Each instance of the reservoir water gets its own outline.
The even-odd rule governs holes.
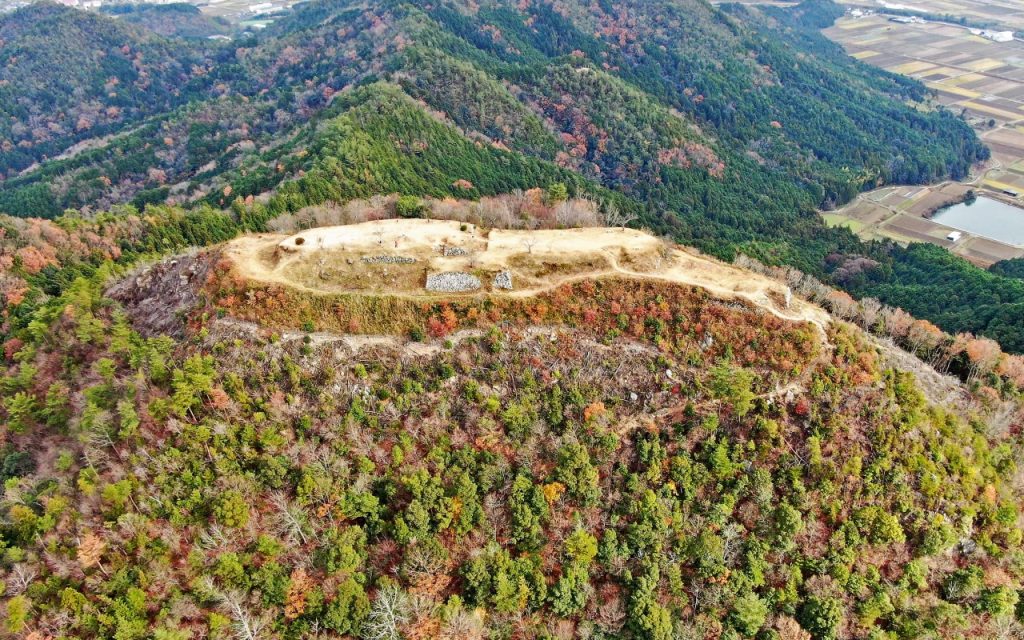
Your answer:
[[[972,204],[960,203],[939,211],[933,216],[932,220],[947,226],[1008,244],[1024,247],[1024,208],[1016,207],[987,197],[978,197]]]

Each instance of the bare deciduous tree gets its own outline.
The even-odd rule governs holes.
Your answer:
[[[7,595],[17,595],[26,591],[38,573],[34,568],[22,563],[18,563],[13,566],[9,575],[8,590]]]
[[[611,203],[606,203],[603,217],[605,226],[614,227],[619,227],[623,229],[630,223],[634,221],[639,217],[635,214],[622,211],[615,205]]]
[[[305,512],[296,505],[290,503],[284,494],[278,492],[271,495],[271,503],[277,511],[277,522],[278,528],[287,541],[293,543],[300,542],[305,545],[309,538],[307,533],[308,523]]]
[[[576,228],[601,226],[603,221],[598,211],[597,204],[592,200],[584,198],[577,198],[564,201],[557,204],[554,209],[556,226],[567,228]]]
[[[483,621],[479,613],[460,610],[446,623],[441,632],[441,638],[444,640],[479,640],[484,637],[484,626]]]
[[[265,631],[268,625],[268,617],[266,612],[255,614],[247,605],[243,594],[233,591],[221,591],[213,584],[212,580],[207,580],[205,585],[217,599],[225,613],[231,618],[235,637],[241,640],[259,640],[265,637]]]
[[[860,302],[859,314],[862,327],[867,330],[871,330],[880,318],[883,306],[880,301],[874,298],[863,298]]]
[[[389,585],[378,592],[370,611],[362,627],[362,636],[367,640],[397,640],[401,639],[400,628],[410,620],[408,595],[396,585]]]
[[[228,545],[228,537],[219,525],[213,524],[205,531],[200,535],[199,544],[201,548],[212,550],[222,548]]]

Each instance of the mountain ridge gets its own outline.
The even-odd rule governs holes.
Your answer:
[[[256,229],[268,219],[334,200],[398,193],[414,196],[480,197],[560,183],[639,219],[651,228],[729,261],[741,252],[768,263],[790,265],[861,297],[875,297],[940,324],[949,333],[969,332],[997,338],[1009,351],[1024,351],[1024,328],[1015,312],[1024,306],[1021,281],[990,274],[927,249],[858,241],[850,232],[825,227],[815,207],[844,201],[873,184],[895,180],[923,181],[962,173],[986,152],[963,121],[944,111],[928,109],[922,84],[853,62],[816,30],[835,16],[834,3],[812,0],[788,11],[693,4],[665,6],[664,16],[647,4],[527,3],[439,4],[325,1],[302,7],[264,33],[208,50],[206,72],[182,90],[182,104],[83,149],[72,158],[52,161],[0,183],[0,211],[56,217],[69,206],[93,215],[129,201],[139,209],[163,203],[221,207],[242,229]],[[408,128],[441,120],[455,131]]]
[[[5,596],[8,630],[60,629],[77,637],[218,637],[249,628],[253,637],[298,638],[324,632],[340,637],[526,637],[669,638],[699,634],[722,638],[841,638],[883,633],[896,637],[978,637],[1009,623],[1020,585],[1012,554],[1019,546],[1014,430],[1000,428],[984,398],[943,408],[930,405],[907,373],[886,368],[861,330],[838,320],[819,330],[689,284],[616,277],[568,281],[528,296],[436,293],[409,300],[383,292],[309,297],[305,309],[271,283],[248,283],[225,255],[245,246],[236,243],[165,259],[124,277],[81,279],[36,313],[32,333],[6,349],[4,387],[13,393],[5,404],[5,486],[36,508],[9,501],[1,532],[7,562],[33,585]],[[519,274],[559,259],[573,261],[559,243],[625,246],[634,269],[654,268],[661,240],[623,229],[547,230],[540,244],[521,243],[531,232],[501,232],[485,238],[463,222],[415,222],[433,234],[399,242],[398,252],[485,270],[494,251]],[[394,277],[401,265],[373,265],[359,256],[390,252],[401,220],[303,230],[296,235],[246,239],[343,270],[347,257],[365,273]],[[440,256],[437,240],[470,250],[466,256]],[[246,304],[257,304],[264,314],[246,323]],[[274,317],[289,318],[292,330],[274,326]]]

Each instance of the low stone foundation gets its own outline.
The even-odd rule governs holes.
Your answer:
[[[425,287],[428,291],[447,292],[467,292],[479,290],[482,286],[480,279],[470,273],[452,271],[433,274],[428,274]]]
[[[411,264],[417,261],[415,258],[395,255],[380,255],[376,256],[362,256],[361,261],[368,264]]]

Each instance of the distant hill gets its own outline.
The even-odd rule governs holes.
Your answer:
[[[80,11],[49,2],[40,2],[0,18],[0,106],[0,112],[8,115],[0,121],[0,175],[13,175],[35,162],[60,154],[77,141],[119,131],[149,114],[162,112],[186,100],[192,87],[207,72],[210,62],[201,47],[184,47],[134,25],[94,13]]]
[[[201,39],[216,35],[226,35],[232,33],[234,29],[230,22],[225,19],[206,15],[195,5],[182,2],[167,4],[138,4],[112,5],[101,8],[104,13],[116,17],[122,22],[137,25],[149,31],[165,37],[177,37],[189,39]]]
[[[970,163],[988,153],[965,124],[945,111],[918,110],[904,103],[925,98],[923,85],[854,62],[816,32],[817,24],[834,16],[831,3],[811,1],[799,13],[736,7],[716,9],[700,2],[651,2],[609,7],[578,2],[513,4],[494,0],[470,7],[444,2],[434,5],[372,3],[367,6],[347,0],[326,0],[305,5],[258,36],[223,53],[211,68],[195,67],[195,58],[204,58],[203,43],[175,44],[125,24],[132,21],[172,34],[171,25],[197,20],[196,11],[175,5],[131,11],[114,21],[45,4],[10,17],[6,30],[39,47],[23,54],[24,69],[10,68],[10,76],[46,76],[29,65],[50,53],[43,47],[104,51],[134,40],[146,67],[140,78],[122,78],[117,101],[132,103],[132,83],[147,82],[150,96],[133,104],[136,113],[163,113],[164,127],[173,133],[181,119],[222,125],[188,131],[186,148],[146,160],[171,182],[192,178],[209,161],[182,159],[221,143],[224,122],[243,121],[266,142],[287,135],[322,112],[336,93],[356,83],[386,78],[445,114],[468,133],[528,154],[555,161],[603,184],[633,191],[640,199],[684,197],[679,203],[707,212],[692,181],[707,170],[742,175],[747,184],[776,183],[756,190],[786,201],[789,209],[841,202],[876,182],[920,182],[965,174]],[[105,191],[116,201],[141,186],[122,172],[102,172],[112,183],[84,200],[70,184],[55,189],[55,208],[88,204]],[[97,56],[97,65],[81,67],[63,84],[87,95],[99,93],[121,56]],[[28,86],[10,86],[11,95],[27,96],[35,111],[60,101]],[[21,167],[43,141],[17,148],[22,138],[10,140],[22,162],[0,161],[9,170]],[[92,157],[60,166],[62,175],[79,167],[91,181]],[[185,99],[200,103],[185,116],[166,109]],[[89,120],[75,120],[63,141],[80,138]],[[42,18],[55,22],[47,39],[35,39]],[[242,101],[224,113],[223,97],[240,96]],[[121,148],[120,155],[148,154],[142,149]],[[219,173],[233,164],[217,156]],[[128,113],[110,117],[131,120]]]
[[[7,31],[36,46],[18,77],[45,78],[48,47],[73,56],[66,37],[40,35],[33,13],[55,20],[54,34],[73,33],[86,51],[109,52],[72,73],[51,95],[28,80],[2,94],[21,109],[3,146],[0,212],[53,217],[69,207],[95,213],[121,203],[232,206],[238,216],[260,221],[307,206],[378,192],[460,197],[560,183],[639,217],[643,224],[726,259],[742,252],[768,263],[791,265],[860,296],[873,296],[934,321],[951,332],[968,331],[997,338],[1010,350],[1024,352],[1024,283],[979,270],[940,251],[861,243],[845,229],[826,229],[815,209],[846,202],[862,190],[889,183],[920,183],[962,176],[989,153],[962,119],[932,104],[922,83],[856,62],[818,32],[842,11],[829,0],[810,0],[790,9],[655,0],[617,4],[576,0],[407,3],[324,0],[305,4],[261,33],[220,46],[204,40],[172,40],[119,20],[44,4],[7,17]],[[21,175],[18,171],[40,157],[64,151],[73,141],[80,146]],[[107,92],[108,67],[117,63],[127,76]],[[119,107],[87,127],[90,108],[106,114],[108,101]],[[130,65],[120,50],[127,38],[135,43]],[[48,125],[28,130],[19,120]]]

